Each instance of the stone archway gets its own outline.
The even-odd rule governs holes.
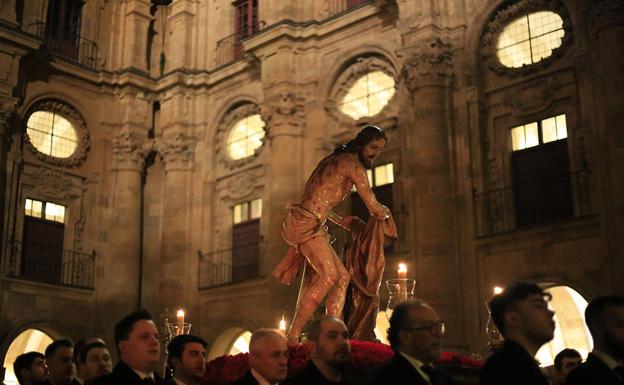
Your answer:
[[[240,327],[234,327],[227,329],[220,334],[212,345],[208,355],[208,361],[223,355],[235,355],[241,353],[247,353],[248,351],[250,338],[252,333],[249,331]]]
[[[11,343],[4,358],[3,365],[5,370],[4,379],[4,384],[9,385],[17,385],[18,383],[13,370],[13,363],[18,356],[24,353],[34,351],[44,353],[45,349],[53,340],[51,336],[44,332],[38,329],[30,328],[21,332]]]

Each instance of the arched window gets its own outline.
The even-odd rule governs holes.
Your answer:
[[[349,89],[339,105],[341,112],[356,120],[360,118],[377,115],[389,102],[395,92],[395,82],[393,78],[381,71],[372,71],[358,78]]]
[[[584,313],[588,303],[578,292],[567,286],[560,286],[549,284],[542,284],[552,296],[549,306],[555,313],[554,319],[556,325],[553,340],[542,346],[535,356],[543,367],[554,364],[554,358],[559,352],[565,348],[571,348],[577,350],[585,358],[592,349],[593,345],[593,341],[584,321]]]
[[[53,340],[48,334],[36,329],[27,329],[17,336],[10,345],[4,359],[4,368],[6,369],[4,381],[5,385],[17,385],[18,383],[17,379],[13,370],[13,364],[16,358],[23,353],[35,351],[42,353],[44,353],[45,349]]]
[[[232,159],[237,160],[248,157],[253,155],[257,149],[261,147],[263,143],[263,139],[265,135],[264,127],[265,125],[259,114],[255,114],[242,118],[236,122],[229,132],[227,141],[228,153]]]
[[[249,344],[252,333],[248,330],[238,327],[231,327],[222,332],[216,339],[210,349],[208,356],[209,360],[225,355],[235,355],[241,353],[247,353],[249,350]]]

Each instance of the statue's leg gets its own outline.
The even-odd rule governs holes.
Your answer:
[[[325,237],[318,236],[311,239],[299,245],[299,251],[306,256],[311,266],[308,266],[316,271],[317,277],[311,281],[309,285],[303,294],[292,324],[287,336],[289,343],[298,343],[299,337],[303,328],[323,299],[334,285],[337,283],[340,277],[334,258],[338,259]]]
[[[343,264],[335,253],[333,253],[333,257],[335,268],[338,273],[338,278],[335,285],[332,286],[327,296],[326,303],[326,314],[330,316],[342,319],[342,315],[345,302],[347,289],[350,281],[350,276]]]

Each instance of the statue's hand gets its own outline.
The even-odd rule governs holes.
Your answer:
[[[389,209],[384,205],[381,205],[381,210],[378,211],[380,212],[371,213],[371,214],[375,219],[380,220],[384,220],[390,217],[391,213]]]

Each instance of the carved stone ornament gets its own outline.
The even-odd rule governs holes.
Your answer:
[[[15,101],[7,98],[0,98],[0,140],[10,140],[11,134],[11,123],[13,114],[15,110]]]
[[[61,158],[48,155],[37,150],[31,142],[27,132],[24,132],[24,141],[28,149],[39,159],[45,162],[56,166],[69,167],[77,167],[83,164],[86,158],[87,153],[90,148],[90,139],[86,124],[81,114],[68,104],[57,100],[46,99],[35,103],[29,109],[25,116],[26,123],[32,114],[38,111],[45,111],[55,113],[62,116],[70,122],[75,130],[77,139],[77,145],[75,150],[68,158]]]
[[[189,169],[193,167],[195,149],[197,142],[195,138],[186,136],[180,132],[164,138],[156,144],[156,149],[162,157],[165,165],[165,171],[176,169]]]
[[[142,170],[144,165],[145,156],[149,151],[142,146],[142,143],[135,134],[128,132],[121,132],[112,139],[112,148],[114,167],[116,169],[128,168],[138,170]]]
[[[569,15],[564,5],[559,0],[525,0],[512,4],[498,12],[487,26],[482,39],[482,57],[489,67],[498,74],[513,77],[518,77],[536,72],[550,65],[561,57],[572,40],[572,29]],[[536,63],[523,65],[522,67],[512,68],[504,66],[500,61],[497,54],[497,42],[500,35],[506,26],[517,19],[530,13],[541,11],[550,11],[558,14],[563,19],[563,25],[564,35],[560,46],[554,49],[549,57],[543,59]]]
[[[32,191],[33,195],[45,200],[51,200],[57,202],[66,202],[70,201],[73,189],[74,183],[72,178],[64,172],[45,167],[38,167],[35,178],[38,182]]]
[[[603,29],[612,25],[622,25],[624,22],[624,2],[621,0],[593,0],[588,2],[588,7],[584,14],[588,16],[589,25],[593,33],[596,34]]]
[[[451,49],[451,44],[443,41],[439,38],[435,38],[424,42],[417,47],[414,52],[409,55],[404,63],[402,76],[408,89],[413,91],[424,85],[437,84],[449,85],[453,75],[452,61],[453,55]]]
[[[356,129],[359,120],[374,118],[372,117],[363,117],[356,120],[340,111],[339,105],[355,82],[368,73],[376,71],[381,71],[395,80],[395,90],[397,75],[395,68],[388,61],[381,57],[377,56],[368,56],[366,57],[359,57],[348,67],[340,75],[336,80],[330,95],[324,105],[325,110],[342,126],[351,126]],[[375,116],[379,116],[387,112],[387,107],[393,103],[397,98],[398,91],[393,96],[388,102],[388,104]]]
[[[299,98],[294,92],[285,92],[278,95],[275,102],[271,104],[265,104],[261,109],[262,119],[267,123],[267,137],[273,137],[283,135],[300,135],[305,124],[305,109],[303,98]]]
[[[251,115],[260,114],[260,108],[255,104],[248,103],[239,106],[233,109],[229,113],[225,114],[218,127],[216,137],[216,154],[218,162],[226,166],[226,168],[232,169],[240,167],[253,161],[258,157],[266,142],[266,135],[263,141],[263,145],[256,149],[253,155],[239,159],[233,159],[229,154],[227,142],[230,131],[237,122],[242,119]]]
[[[506,91],[503,97],[503,104],[511,109],[512,113],[516,116],[521,116],[538,113],[549,108],[553,101],[556,94],[561,88],[561,81],[556,77],[550,77],[546,79],[536,79],[522,83],[515,87]]]

